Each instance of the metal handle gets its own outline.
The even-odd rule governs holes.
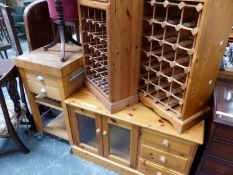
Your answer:
[[[164,156],[160,156],[160,160],[159,158],[160,163],[165,164],[166,164],[166,157]]]
[[[83,68],[81,68],[79,69],[73,73],[69,76],[69,81],[72,81],[76,79],[80,76],[84,74],[84,72],[85,72]]]
[[[48,91],[44,88],[41,88],[40,91],[42,94],[46,94],[47,92]]]
[[[168,140],[166,139],[165,138],[162,142],[162,146],[166,148],[170,147],[168,146],[170,145]]]
[[[97,129],[96,132],[97,133],[99,134],[101,131],[100,129]]]
[[[107,135],[107,131],[103,131],[102,135],[103,134],[105,137]]]
[[[42,81],[46,80],[44,78],[44,77],[39,75],[38,77],[37,75],[37,80]]]

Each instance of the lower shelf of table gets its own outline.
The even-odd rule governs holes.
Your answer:
[[[54,135],[58,137],[63,139],[68,140],[68,134],[66,130],[64,118],[63,113],[62,113],[59,115],[54,119],[47,125],[43,128],[43,131],[52,135]]]

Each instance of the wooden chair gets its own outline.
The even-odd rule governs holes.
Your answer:
[[[17,69],[13,63],[12,60],[0,60],[0,65],[5,65],[3,66],[5,67],[1,66],[0,75],[0,109],[0,137],[11,137],[18,147],[18,149],[4,150],[0,150],[0,155],[13,152],[20,151],[26,154],[29,153],[29,150],[23,143],[20,139],[16,132],[17,127],[18,127],[21,122],[25,117],[26,111],[27,110],[25,96],[21,79],[20,78]],[[6,87],[8,93],[11,99],[7,99],[5,95],[4,97],[3,91],[3,87]],[[19,84],[20,93],[20,95],[18,91],[18,86]],[[4,73],[8,68],[9,70],[10,71]],[[18,81],[16,80],[16,76],[20,80]]]
[[[23,54],[23,52],[18,38],[16,30],[14,26],[14,22],[12,17],[11,14],[10,7],[4,4],[0,3],[0,13],[4,23],[5,27],[5,33],[7,33],[7,36],[9,41],[11,45],[11,48],[15,51],[15,55],[19,55]],[[33,118],[30,113],[26,104],[27,112],[27,117],[31,126],[31,129],[35,129],[36,128],[35,125]],[[1,73],[1,69],[0,71]],[[1,68],[2,70],[2,67]]]
[[[19,42],[16,30],[14,26],[14,22],[12,17],[11,14],[10,7],[2,3],[0,3],[0,7],[1,17],[2,17],[5,29],[4,29],[7,34],[5,34],[9,41],[12,49],[16,52],[16,55],[21,55],[23,52]]]
[[[28,41],[29,49],[30,51],[41,47],[47,45],[53,41],[55,33],[52,23],[52,22],[49,16],[49,12],[48,7],[47,0],[37,0],[26,7],[24,11],[24,19],[26,35]]]

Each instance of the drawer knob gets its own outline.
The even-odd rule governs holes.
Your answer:
[[[40,91],[42,94],[46,94],[47,92],[45,88],[41,88]]]
[[[160,172],[156,172],[155,175],[162,175],[162,173]]]
[[[166,148],[170,147],[169,146],[169,141],[165,139],[162,141],[162,146]]]
[[[38,77],[37,75],[37,80],[42,81],[46,80],[44,78],[44,77],[39,75]]]
[[[99,129],[97,129],[96,132],[98,134],[102,131]]]
[[[160,156],[160,160],[159,158],[160,163],[165,164],[166,164],[166,157],[164,156]]]
[[[107,135],[107,131],[103,131],[103,135],[106,136]]]

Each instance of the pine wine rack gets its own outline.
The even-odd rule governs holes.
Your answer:
[[[79,3],[79,13],[81,24],[81,29],[83,48],[86,77],[86,84],[95,96],[101,100],[110,113],[116,112],[127,106],[138,102],[138,90],[139,74],[140,54],[142,19],[142,12],[143,0],[135,1],[131,0],[119,2],[117,0],[103,1],[80,0]]]
[[[140,88],[140,99],[145,105],[150,107],[161,116],[169,120],[174,126],[180,132],[192,126],[200,120],[204,113],[208,111],[208,98],[210,97],[217,75],[219,63],[224,50],[223,47],[227,44],[226,39],[232,24],[230,19],[222,20],[224,11],[228,9],[227,4],[229,5],[230,1],[219,1],[215,2],[211,0],[205,1],[195,0],[191,1],[169,0],[144,0],[144,7],[141,57]],[[223,8],[219,10],[217,6],[222,4]],[[209,22],[215,20],[220,23],[213,22]]]

